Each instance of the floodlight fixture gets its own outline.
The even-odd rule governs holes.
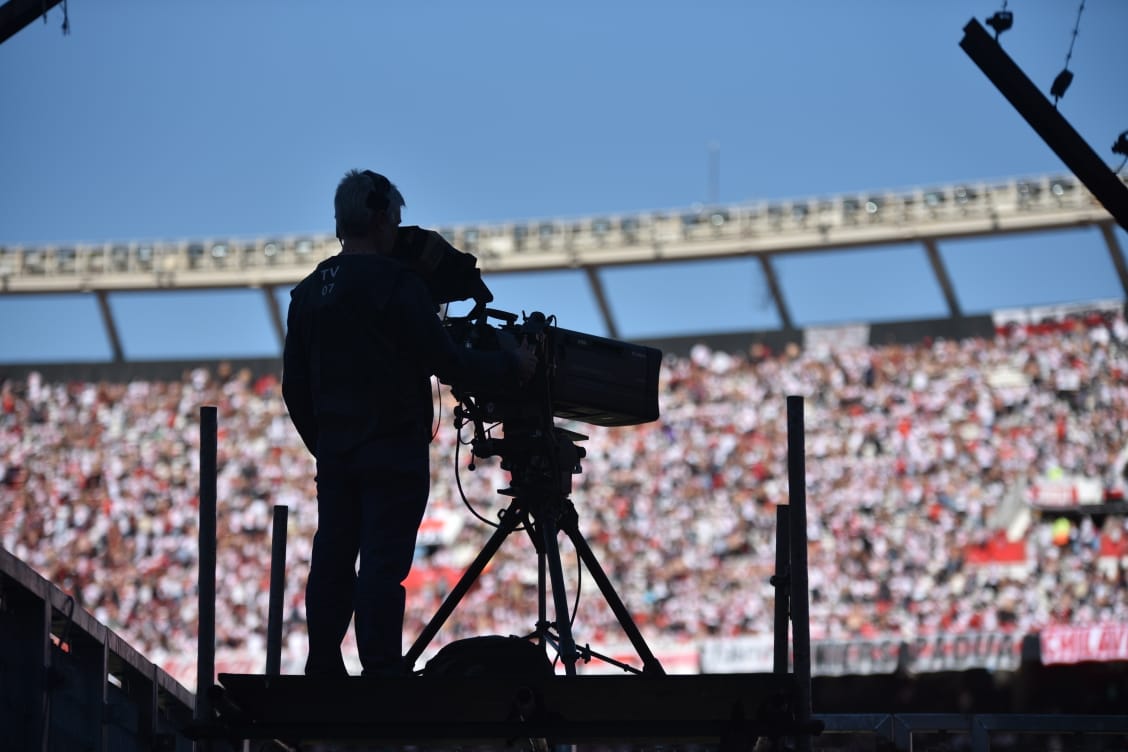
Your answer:
[[[986,24],[995,30],[995,38],[997,39],[1000,34],[1010,29],[1013,25],[1013,15],[1012,11],[1000,10],[986,20]]]
[[[1128,157],[1128,129],[1119,135],[1116,141],[1111,148],[1113,153],[1122,155]]]
[[[1073,79],[1073,73],[1066,68],[1061,71],[1055,78],[1050,89],[1050,95],[1054,98],[1055,102],[1063,96],[1069,87]]]

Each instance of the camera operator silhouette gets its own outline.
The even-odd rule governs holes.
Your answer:
[[[437,303],[418,266],[401,251],[407,237],[416,241],[425,230],[399,227],[405,199],[387,178],[371,171],[349,170],[340,181],[334,197],[336,231],[342,250],[321,263],[291,291],[283,360],[283,396],[293,424],[316,461],[318,521],[305,596],[309,645],[305,674],[312,676],[347,676],[340,646],[352,619],[363,675],[396,676],[411,674],[401,655],[405,594],[402,583],[409,571],[430,488],[429,445],[433,435],[432,375],[451,385],[490,383],[518,387],[532,376],[538,360],[528,344],[487,353],[457,347],[437,316]]]

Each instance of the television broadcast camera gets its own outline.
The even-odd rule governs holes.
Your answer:
[[[534,419],[547,408],[553,417],[574,420],[602,426],[625,426],[654,421],[659,417],[658,380],[662,353],[654,348],[558,328],[554,318],[535,311],[518,324],[518,315],[485,307],[494,297],[482,280],[473,255],[455,249],[437,232],[408,225],[399,229],[395,254],[413,267],[425,281],[435,305],[474,298],[475,306],[467,316],[446,318],[445,324],[454,341],[462,347],[488,351],[528,342],[535,344],[540,362],[533,378],[520,389],[508,390],[498,386],[473,389],[454,389],[455,395],[477,415],[469,416],[487,422]],[[488,320],[492,318],[502,323],[494,327]]]
[[[547,407],[553,417],[578,421],[601,426],[627,426],[653,421],[659,417],[658,384],[661,352],[655,348],[610,339],[559,328],[551,322],[555,319],[535,311],[518,324],[515,314],[479,306],[466,317],[448,318],[445,323],[455,342],[467,348],[489,351],[515,347],[522,342],[535,343],[540,361],[533,378],[516,392],[497,387],[467,390],[483,420],[491,422],[534,418]],[[488,323],[491,317],[500,320],[502,325],[495,327]]]
[[[448,594],[405,657],[412,666],[509,534],[521,529],[528,533],[538,554],[538,616],[536,633],[545,647],[554,646],[567,674],[574,675],[581,654],[574,639],[557,536],[565,532],[643,661],[642,672],[583,647],[584,661],[594,656],[636,673],[664,673],[579,529],[578,516],[569,496],[572,476],[581,472],[580,461],[587,453],[575,443],[587,437],[555,424],[555,417],[603,426],[628,426],[656,420],[659,416],[658,389],[661,352],[653,348],[555,327],[555,317],[536,312],[522,316],[485,307],[494,298],[482,280],[474,257],[454,248],[438,233],[418,228],[401,228],[395,253],[423,277],[437,310],[442,304],[472,298],[476,301],[468,316],[444,318],[444,325],[457,346],[484,353],[532,345],[537,355],[537,368],[525,384],[505,383],[449,384],[458,404],[454,412],[460,447],[462,426],[473,423],[472,452],[478,458],[501,457],[500,467],[510,473],[510,486],[498,492],[512,497],[487,543]],[[550,622],[547,611],[549,581],[556,619]],[[502,437],[491,436],[492,428],[501,425]]]

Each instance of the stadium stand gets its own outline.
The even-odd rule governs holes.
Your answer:
[[[887,345],[753,347],[731,352],[698,345],[686,356],[668,355],[663,366],[660,421],[616,430],[576,424],[588,453],[572,492],[586,537],[667,670],[724,672],[770,667],[774,506],[786,500],[785,396],[802,394],[807,407],[811,620],[815,675],[1014,669],[1034,652],[1045,664],[1128,660],[1128,527],[1124,504],[1128,398],[1128,329],[1122,305],[1046,321],[1000,324],[992,336]],[[261,673],[265,646],[272,505],[289,506],[284,673],[298,673],[304,657],[304,579],[316,517],[312,462],[287,421],[275,371],[222,366],[187,370],[177,379],[114,381],[48,380],[37,372],[5,379],[0,390],[0,543],[186,686],[195,684],[198,406],[213,403],[219,410],[217,668],[230,673]],[[484,459],[469,473],[465,446],[458,452],[445,388],[432,465],[433,493],[411,577],[405,641],[411,643],[492,530],[463,509],[460,493],[488,520],[502,505],[506,473]],[[527,539],[508,540],[435,641],[433,647],[473,634],[528,634],[535,627],[536,557]],[[596,595],[583,593],[573,551],[562,552],[571,594],[581,585],[574,628],[577,640],[605,650],[622,644],[615,619]]]

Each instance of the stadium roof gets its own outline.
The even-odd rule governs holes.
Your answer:
[[[565,318],[557,308],[537,307],[558,314],[561,326],[616,338],[651,339],[672,335],[698,337],[726,333],[772,330],[790,332],[817,324],[948,318],[956,321],[985,308],[961,293],[970,280],[950,250],[964,240],[1070,231],[1098,231],[1114,272],[1094,291],[1070,294],[1067,285],[1055,301],[1000,297],[987,308],[1069,301],[1078,297],[1128,298],[1128,270],[1114,220],[1079,180],[1065,174],[891,191],[877,191],[769,202],[692,207],[680,210],[444,228],[440,232],[457,247],[475,254],[500,307],[507,308],[511,280],[527,291],[538,277],[570,291]],[[38,361],[85,361],[176,360],[202,353],[170,351],[157,357],[134,357],[129,334],[144,324],[145,314],[129,306],[140,292],[150,301],[200,290],[219,300],[222,291],[262,297],[262,301],[229,318],[231,327],[252,326],[269,344],[210,355],[278,357],[283,337],[287,291],[320,260],[338,251],[336,238],[325,235],[298,237],[206,238],[168,242],[133,241],[92,245],[0,247],[0,305],[20,297],[37,297],[61,306],[82,304],[96,308],[99,325],[90,330],[108,346],[99,357],[67,352]],[[862,277],[885,277],[890,298],[908,275],[932,291],[932,301],[920,309],[874,316],[862,304],[833,320],[811,321],[798,304],[811,282],[786,266],[790,258],[801,257],[823,269],[823,279],[841,264],[862,270]],[[646,287],[670,305],[701,310],[704,318],[679,331],[646,331],[630,321],[631,295]],[[732,318],[724,312],[755,307],[747,298],[762,297],[761,317]],[[1076,255],[1077,242],[1061,242],[1061,252]],[[966,267],[977,277],[986,253]],[[666,281],[655,282],[654,272],[667,269]],[[17,354],[0,362],[28,362]],[[1002,290],[1008,280],[989,280]],[[748,278],[733,286],[732,276]],[[198,296],[192,305],[203,314]]]

